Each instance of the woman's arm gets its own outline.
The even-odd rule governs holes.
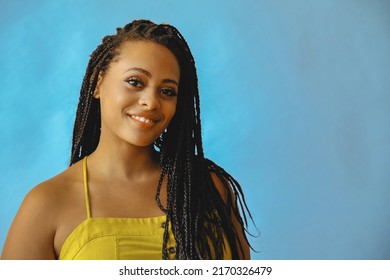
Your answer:
[[[56,259],[53,243],[55,232],[55,221],[54,223],[56,201],[54,198],[53,193],[48,186],[43,183],[30,191],[25,198],[11,226],[3,248],[1,259],[25,259],[29,260],[36,259]]]
[[[242,244],[241,245],[243,249],[243,256],[241,250],[239,249],[240,259],[247,260],[251,259],[250,258],[250,247],[244,235],[242,227],[237,218],[235,214],[232,211],[232,220],[233,226],[234,226],[238,236],[238,240],[239,244],[238,243],[236,248],[240,248],[240,244]],[[212,172],[211,175],[215,185],[221,196],[226,204],[227,204],[228,196],[228,192],[221,181],[216,174]],[[237,207],[235,200],[234,202],[234,207]]]

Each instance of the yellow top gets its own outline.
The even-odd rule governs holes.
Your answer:
[[[87,175],[87,156],[83,160],[84,187],[85,191],[87,218],[67,237],[60,252],[59,259],[62,260],[152,260],[162,259],[162,248],[164,228],[166,216],[146,218],[97,218],[91,217]],[[170,229],[167,246],[169,259],[175,259],[175,242],[173,234]]]

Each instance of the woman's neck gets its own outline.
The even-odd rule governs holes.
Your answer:
[[[158,152],[155,151],[152,145],[144,147],[138,147],[125,142],[118,143],[114,143],[101,139],[96,149],[88,158],[88,165],[96,169],[101,173],[105,174],[109,177],[124,181],[151,175],[150,174],[160,170],[160,168]]]

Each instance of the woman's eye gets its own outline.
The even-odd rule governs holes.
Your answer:
[[[136,78],[130,78],[126,80],[127,83],[134,87],[141,87],[143,86],[143,82],[140,80]]]
[[[168,88],[163,88],[165,89],[161,89],[161,93],[167,96],[177,96],[177,94],[175,90]]]

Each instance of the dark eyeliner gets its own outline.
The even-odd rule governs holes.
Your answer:
[[[163,93],[165,95],[170,97],[173,96],[177,96],[177,92],[173,89],[169,88],[164,88],[160,91],[165,92],[163,91],[167,91],[171,92],[169,94]]]
[[[144,86],[144,82],[140,79],[135,77],[129,77],[131,78],[126,78],[124,81],[131,86],[139,88],[137,87],[141,86]],[[136,85],[135,85],[131,82],[135,82],[138,84]]]

